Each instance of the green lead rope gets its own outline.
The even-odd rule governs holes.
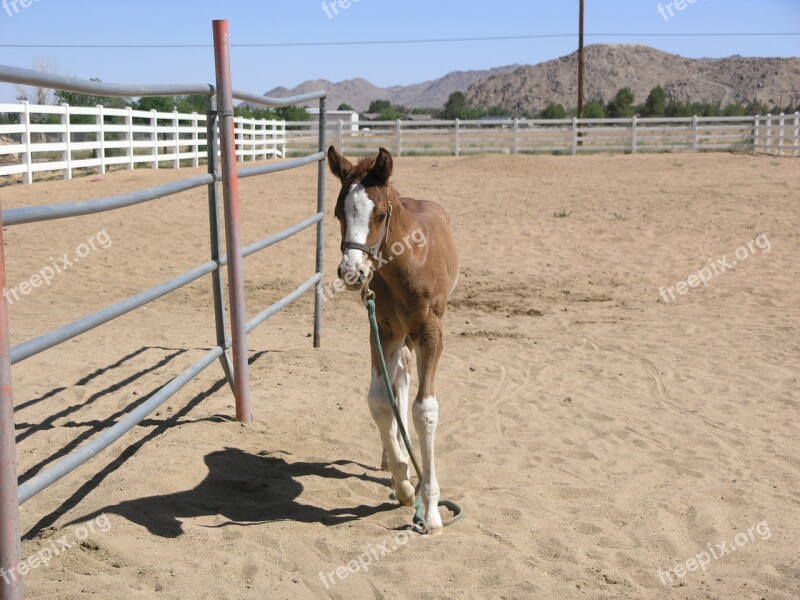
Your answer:
[[[391,385],[380,338],[377,321],[375,300],[369,296],[365,302],[368,312],[371,330],[374,339],[386,389],[394,415],[419,481],[421,486],[422,478],[422,472],[413,452],[410,438],[401,418]],[[437,505],[446,507],[453,515],[451,519],[443,523],[443,526],[448,526],[461,519],[465,516],[461,507],[454,502],[445,499],[439,501]],[[418,485],[414,504],[416,511],[413,520],[415,524],[424,524],[424,507]]]

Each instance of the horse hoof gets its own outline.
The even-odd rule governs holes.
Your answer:
[[[414,488],[409,481],[406,480],[401,482],[399,486],[395,490],[395,495],[399,503],[404,506],[413,506],[415,499],[415,492]]]

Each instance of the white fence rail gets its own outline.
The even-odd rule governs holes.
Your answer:
[[[0,124],[0,176],[22,174],[23,183],[32,183],[35,173],[62,171],[65,179],[71,179],[74,170],[84,168],[96,169],[101,175],[112,165],[123,165],[130,170],[143,163],[157,169],[166,164],[174,168],[199,165],[206,157],[206,114],[131,110],[131,108],[75,107],[67,105],[34,105],[23,102],[18,104],[0,104],[0,114],[19,114],[19,124]],[[239,160],[258,160],[285,155],[285,126],[283,121],[235,118],[236,153]]]
[[[536,120],[523,119],[399,121],[361,122],[355,131],[350,122],[338,121],[328,123],[328,140],[341,151],[351,154],[369,154],[382,145],[398,155],[461,155],[473,153],[536,153],[575,154],[591,152],[744,151],[781,156],[800,157],[800,113],[749,117],[718,117]],[[68,180],[76,169],[94,169],[103,174],[110,166],[121,165],[130,170],[141,164],[155,168],[197,166],[206,156],[206,115],[98,107],[44,106],[25,103],[0,105],[0,113],[19,114],[19,124],[0,124],[0,176],[21,174],[24,183],[32,183],[35,173],[60,170]],[[237,157],[243,161],[291,155],[306,155],[317,151],[317,121],[290,122],[236,118]]]
[[[361,122],[356,132],[348,121],[329,122],[327,139],[341,151],[354,155],[372,152],[382,145],[397,155],[458,155],[487,152],[576,154],[590,152],[745,151],[797,157],[800,153],[800,113],[776,116],[660,118],[533,120],[523,119],[404,121],[383,121]],[[306,154],[316,149],[316,122],[286,122],[286,150],[289,155]]]

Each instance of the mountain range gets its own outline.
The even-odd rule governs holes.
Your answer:
[[[800,58],[760,58],[735,56],[719,59],[691,59],[638,44],[599,44],[586,47],[586,99],[609,101],[621,87],[631,87],[637,103],[643,102],[653,87],[663,85],[671,101],[719,103],[724,106],[732,102],[746,103],[755,100],[773,106],[797,105],[800,101]],[[307,81],[291,89],[280,87],[266,92],[268,96],[283,97],[325,88],[329,94],[329,106],[335,108],[345,102],[360,112],[364,112],[373,100],[383,100],[413,108],[441,108],[453,91],[464,91],[469,106],[501,106],[517,111],[539,111],[552,101],[571,108],[577,104],[577,52],[535,65],[513,65],[484,70],[451,72],[439,79],[406,86],[379,87],[362,78],[335,83],[325,80]]]

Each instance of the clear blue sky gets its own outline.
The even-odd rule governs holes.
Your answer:
[[[8,10],[0,4],[0,46],[15,44],[211,44],[211,19],[226,18],[230,21],[232,43],[251,43],[396,40],[576,33],[578,0],[352,0],[349,7],[327,17],[320,0],[40,0],[21,0],[32,4],[16,13],[8,0]],[[278,85],[290,87],[308,79],[324,78],[334,81],[362,77],[380,86],[416,83],[441,76],[453,70],[479,69],[516,63],[536,63],[570,53],[577,48],[577,37],[568,38],[362,46],[233,48],[234,86],[261,94]],[[666,19],[657,11],[658,0],[586,0],[586,33],[638,34],[800,32],[800,0],[696,0]],[[89,49],[0,47],[0,63],[29,68],[38,56],[53,62],[61,74],[114,82],[143,83],[212,83],[214,74],[211,47],[167,49]],[[756,56],[800,56],[800,37],[591,37],[586,43],[637,42],[689,57]],[[14,87],[0,83],[0,102],[14,101]]]

